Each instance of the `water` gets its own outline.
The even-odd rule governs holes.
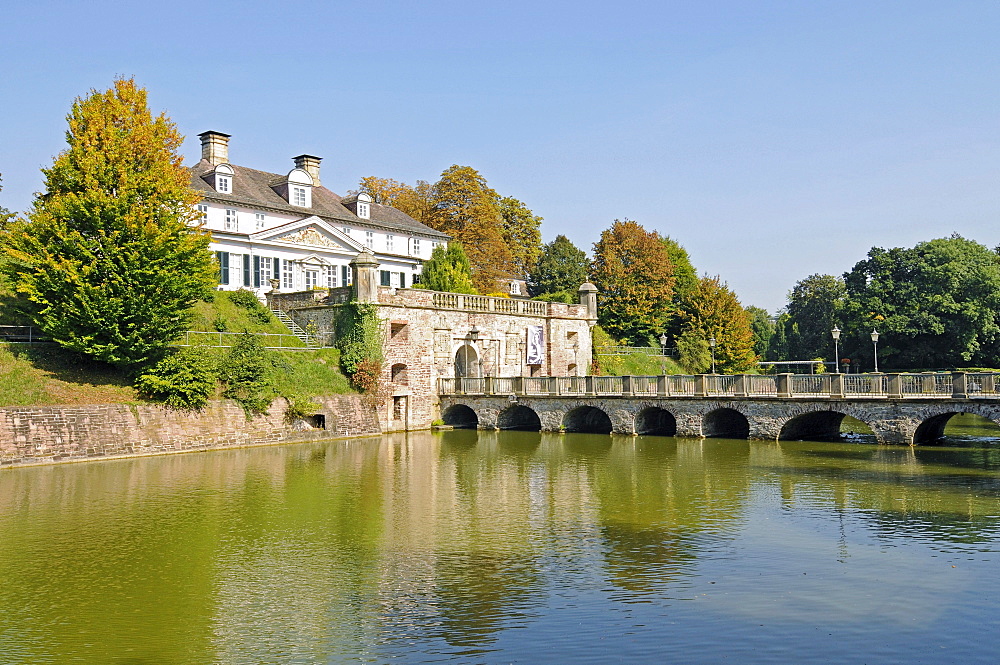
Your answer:
[[[994,643],[1000,607],[1000,443],[971,426],[932,448],[881,447],[857,443],[765,442],[472,431],[389,435],[379,438],[0,471],[0,663],[94,663],[124,665],[208,663],[649,663],[800,663],[805,662],[996,663],[1000,650]]]

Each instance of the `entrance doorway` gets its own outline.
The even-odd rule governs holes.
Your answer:
[[[465,343],[457,350],[455,358],[455,376],[458,378],[480,378],[481,372],[478,354],[476,350],[472,345]]]

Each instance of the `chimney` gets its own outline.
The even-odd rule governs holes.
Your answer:
[[[321,186],[320,173],[320,163],[322,158],[306,154],[302,154],[293,158],[296,167],[305,171],[312,177],[314,186]]]
[[[207,131],[198,135],[201,140],[202,150],[202,159],[207,161],[214,166],[229,162],[228,155],[228,143],[230,135],[214,131]]]

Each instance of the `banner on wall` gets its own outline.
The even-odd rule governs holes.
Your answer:
[[[540,365],[544,364],[544,331],[543,326],[529,326],[527,329],[527,354],[526,365]]]

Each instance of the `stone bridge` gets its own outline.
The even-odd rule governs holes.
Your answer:
[[[794,375],[763,376],[637,377],[529,377],[510,379],[448,379],[439,384],[441,415],[446,424],[458,427],[702,437],[829,440],[840,439],[840,424],[847,415],[867,424],[880,444],[907,444],[930,443],[941,437],[949,418],[960,413],[973,413],[1000,424],[1000,394],[994,393],[994,375],[941,374],[849,375],[804,376],[802,382]]]

